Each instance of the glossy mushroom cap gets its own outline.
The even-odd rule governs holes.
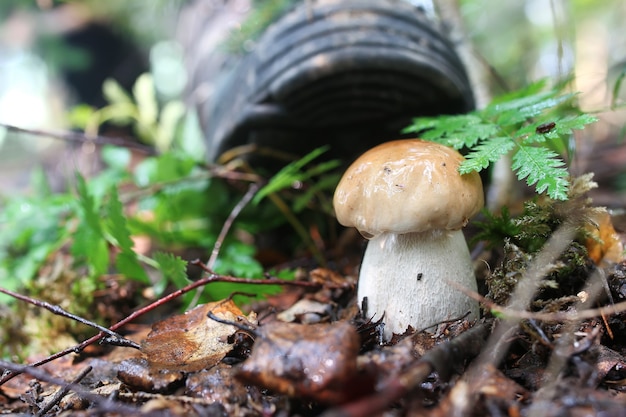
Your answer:
[[[461,175],[457,170],[464,158],[458,152],[446,146],[417,139],[387,142],[371,149],[358,158],[347,170],[336,188],[333,202],[338,222],[345,226],[357,228],[364,237],[370,238],[385,232],[404,234],[438,229],[455,230],[462,228],[484,205],[482,182],[477,172]]]

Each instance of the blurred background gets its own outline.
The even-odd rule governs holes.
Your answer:
[[[0,123],[31,129],[62,130],[85,128],[85,112],[105,106],[107,102],[102,92],[104,80],[113,79],[126,91],[131,91],[140,74],[151,73],[159,103],[177,101],[183,106],[180,121],[185,127],[186,146],[200,154],[203,143],[190,103],[194,96],[187,89],[186,66],[202,59],[207,50],[195,43],[197,26],[190,24],[190,13],[228,3],[235,12],[209,22],[226,39],[236,42],[241,51],[253,44],[255,34],[293,0],[266,0],[262,2],[214,0],[194,1],[172,0],[112,0],[104,1],[3,0],[0,4]],[[583,109],[598,116],[600,121],[576,136],[576,156],[571,169],[576,173],[595,171],[602,188],[597,192],[598,203],[615,203],[615,193],[622,199],[626,191],[624,128],[626,113],[623,109],[626,93],[621,84],[626,68],[626,32],[622,29],[626,16],[626,3],[621,0],[529,0],[513,2],[494,0],[445,1],[456,8],[464,25],[462,29],[473,45],[474,65],[482,65],[488,74],[485,81],[494,96],[546,77],[554,83],[572,77]],[[30,169],[40,165],[70,173],[75,167],[85,173],[99,165],[84,155],[92,150],[45,137],[11,133],[0,127],[0,194],[18,192],[28,186]],[[132,136],[132,132],[104,126],[117,136]],[[237,17],[246,13],[249,19],[245,24]],[[256,14],[247,14],[249,8],[256,9]],[[207,69],[207,77],[216,76]]]

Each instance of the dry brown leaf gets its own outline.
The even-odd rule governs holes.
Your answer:
[[[302,323],[315,323],[320,321],[324,317],[329,315],[331,311],[330,305],[326,303],[322,303],[308,299],[301,299],[294,304],[289,308],[276,315],[278,319],[284,322],[293,322],[298,321]]]
[[[222,320],[252,327],[257,323],[253,312],[248,318],[230,299],[199,306],[181,315],[174,316],[154,324],[150,333],[142,345],[142,350],[151,366],[162,369],[169,369],[183,371],[195,371],[215,365],[231,351],[233,346],[228,339],[238,330],[235,326],[218,322],[208,317],[209,311]]]

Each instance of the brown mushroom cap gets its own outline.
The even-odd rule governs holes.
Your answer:
[[[357,228],[364,236],[369,238],[384,232],[403,234],[437,229],[456,230],[466,225],[469,219],[483,207],[484,201],[482,182],[477,172],[462,175],[457,171],[464,158],[458,152],[446,146],[417,139],[387,142],[369,150],[357,159],[345,172],[335,191],[333,202],[338,222],[345,226]]]

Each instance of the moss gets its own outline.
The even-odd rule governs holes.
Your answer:
[[[534,309],[541,309],[561,299],[563,305],[571,302],[572,298],[581,290],[594,266],[583,243],[586,238],[584,227],[590,223],[597,208],[592,207],[589,200],[585,197],[585,193],[594,186],[590,176],[584,176],[572,181],[570,200],[565,202],[548,199],[535,199],[524,204],[523,212],[518,217],[512,217],[505,208],[500,216],[488,215],[485,221],[480,224],[481,232],[477,235],[482,239],[486,239],[489,247],[498,247],[498,240],[502,241],[503,256],[499,266],[486,278],[487,298],[500,305],[507,304],[510,296],[528,266],[556,229],[564,223],[576,224],[580,231],[578,238],[569,244],[561,256],[549,267],[549,271],[541,284],[533,303]]]

